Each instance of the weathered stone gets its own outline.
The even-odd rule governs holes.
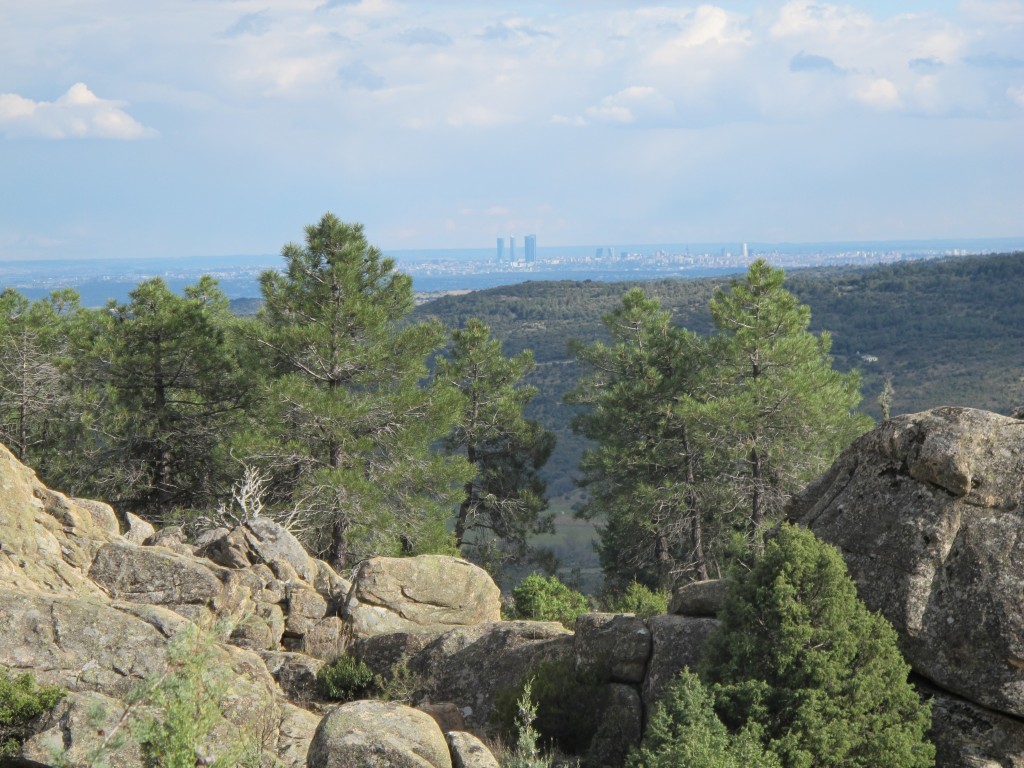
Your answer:
[[[273,650],[277,648],[280,636],[274,638],[274,631],[267,619],[255,614],[251,614],[235,625],[230,634],[230,642],[240,647],[256,651]]]
[[[167,639],[156,627],[96,599],[80,598],[51,593],[27,593],[22,590],[0,590],[0,664],[15,670],[33,670],[41,682],[60,685],[71,690],[93,690],[114,698],[124,699],[136,683],[163,668]]]
[[[266,621],[271,631],[271,635],[273,643],[270,647],[272,649],[279,647],[285,630],[285,619],[284,614],[280,606],[276,604],[258,603],[254,605],[254,614]]]
[[[306,634],[318,620],[325,617],[328,607],[327,601],[317,592],[300,582],[293,582],[287,586],[287,619],[285,631],[291,634],[298,635]]]
[[[146,541],[146,546],[163,547],[183,556],[192,556],[194,552],[193,548],[188,543],[186,534],[182,526],[169,526],[157,531],[152,538]]]
[[[607,688],[605,704],[600,713],[598,728],[587,750],[584,763],[589,768],[618,768],[623,765],[630,749],[640,741],[642,734],[643,710],[640,695],[635,686],[620,684],[610,684]]]
[[[331,605],[331,612],[339,612],[344,605],[352,588],[351,582],[337,574],[329,564],[320,560],[315,560],[316,572],[313,584],[316,591],[326,598]]]
[[[346,621],[357,638],[399,631],[406,632],[443,625],[470,625],[500,620],[500,591],[486,571],[464,560],[436,555],[426,555],[413,558],[374,558],[363,562],[356,572],[345,612]]]
[[[642,689],[642,699],[647,717],[664,688],[685,668],[695,670],[702,658],[707,640],[719,625],[719,620],[710,618],[663,615],[650,618],[647,622],[652,635],[652,651]]]
[[[411,660],[447,630],[439,630],[435,633],[419,632],[401,632],[364,638],[353,639],[348,651],[352,656],[365,664],[376,674],[389,678],[395,669]]]
[[[195,550],[197,555],[207,558],[221,566],[234,569],[248,568],[251,564],[248,554],[248,547],[243,529],[237,527],[233,529],[219,528],[204,533],[195,543]]]
[[[281,716],[277,727],[278,737],[274,756],[283,768],[306,768],[309,746],[321,719],[320,716],[299,707],[286,703],[281,706]]]
[[[85,768],[93,763],[89,759],[103,745],[105,737],[116,728],[126,705],[119,700],[91,691],[70,692],[53,710],[40,717],[37,733],[25,741],[19,756],[30,765],[51,766],[59,756],[61,766],[68,768]],[[134,740],[128,738],[120,749],[104,751],[104,764],[110,768],[134,768],[142,764],[140,749]]]
[[[102,591],[86,576],[84,570],[104,543],[119,537],[116,518],[106,505],[84,503],[64,496],[43,486],[32,471],[23,465],[4,447],[0,445],[0,586],[31,591],[56,591],[79,595],[102,595]]]
[[[260,654],[271,674],[291,701],[303,704],[320,698],[316,679],[316,675],[326,662],[313,658],[305,654],[276,651],[268,651]]]
[[[990,708],[1024,717],[1024,521],[1024,424],[1019,420],[971,409],[949,407],[892,419],[856,441],[825,474],[792,501],[787,514],[842,551],[860,596],[870,609],[880,611],[896,628],[901,649],[916,672],[947,690]]]
[[[249,560],[253,562],[261,562],[269,564],[276,560],[282,560],[288,562],[302,580],[312,583],[315,579],[317,568],[314,561],[299,541],[284,527],[268,518],[258,517],[250,519],[243,528],[250,555]]]
[[[608,673],[613,681],[629,683],[639,683],[643,681],[647,663],[651,650],[651,633],[644,621],[632,615],[604,613],[588,613],[579,617],[576,622],[574,649],[577,667],[597,668]]]
[[[308,768],[353,768],[360,765],[369,768],[452,768],[452,763],[448,747],[444,737],[437,725],[429,715],[406,706],[390,702],[372,701],[356,701],[337,707],[321,720],[310,745],[307,760]]]
[[[481,740],[471,733],[463,731],[449,731],[446,735],[451,755],[453,768],[501,768],[493,754]]]
[[[330,663],[345,653],[348,642],[348,637],[340,617],[332,616],[319,620],[303,635],[296,648],[306,654],[313,657]]]
[[[920,687],[932,703],[932,727],[927,737],[936,745],[936,768],[1024,768],[1024,722],[993,711],[925,684]]]
[[[460,709],[452,702],[439,702],[437,703],[426,703],[420,704],[416,708],[431,716],[444,734],[452,731],[460,731],[465,728],[465,722]]]
[[[155,535],[156,531],[152,524],[130,512],[126,512],[124,516],[125,517],[126,529],[122,535],[125,540],[130,543],[138,546],[142,546]]]
[[[151,547],[138,547],[132,544],[115,542],[101,547],[89,571],[90,578],[105,588],[112,598],[151,604],[209,604],[224,591],[224,584],[209,567],[193,559]]]
[[[697,617],[717,617],[724,603],[728,590],[728,581],[724,579],[689,582],[675,590],[669,603],[669,613],[675,615],[683,615]]]
[[[573,635],[557,622],[512,621],[490,623],[453,629],[440,636],[409,661],[410,670],[423,676],[426,682],[425,691],[427,700],[452,702],[459,706],[469,728],[485,728],[489,725],[496,697],[500,692],[518,685],[528,673],[543,661],[568,657],[572,652]]]

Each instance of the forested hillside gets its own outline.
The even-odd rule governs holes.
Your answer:
[[[886,374],[892,374],[892,415],[914,412],[945,404],[972,406],[1004,413],[1024,402],[1024,252],[981,257],[957,258],[874,267],[797,270],[787,272],[786,287],[811,309],[811,331],[829,330],[837,370],[860,369],[863,375],[863,410],[877,418],[881,415],[877,401]],[[545,471],[551,495],[569,494],[583,442],[568,429],[572,409],[562,401],[581,373],[568,349],[570,339],[588,342],[605,337],[600,318],[614,309],[631,287],[639,286],[671,312],[676,323],[704,335],[712,328],[707,302],[728,278],[693,280],[665,280],[634,283],[606,283],[590,281],[531,282],[438,299],[414,309],[415,319],[434,317],[455,328],[475,316],[491,327],[493,336],[503,340],[506,355],[532,348],[538,365],[526,380],[540,391],[526,413],[556,431],[559,443]]]

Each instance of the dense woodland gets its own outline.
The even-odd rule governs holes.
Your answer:
[[[9,289],[0,298],[0,438],[50,484],[77,495],[98,497],[161,524],[180,521],[198,528],[269,513],[291,526],[313,550],[342,569],[371,554],[459,551],[495,569],[529,555],[531,536],[550,529],[548,497],[573,495],[577,514],[601,523],[604,576],[623,587],[634,579],[654,587],[709,574],[739,536],[756,547],[758,527],[776,517],[786,496],[823,469],[883,409],[895,414],[952,402],[1006,411],[1024,401],[1022,381],[1024,254],[801,272],[786,276],[758,261],[744,278],[621,284],[586,282],[527,283],[436,300],[414,309],[411,281],[363,237],[362,229],[327,215],[282,252],[284,268],[263,274],[259,312],[242,317],[208,277],[176,296],[158,279],[141,283],[126,302],[84,309],[70,290],[33,303]],[[797,440],[808,449],[800,455],[773,447]]]
[[[1024,302],[1020,301],[1024,278],[1024,253],[986,256],[961,257],[869,267],[793,270],[786,273],[786,288],[811,309],[810,331],[830,331],[835,368],[841,371],[859,370],[862,377],[862,411],[877,419],[882,416],[878,400],[888,375],[894,389],[890,414],[911,413],[950,403],[1007,413],[1024,402]],[[592,281],[532,282],[436,299],[415,309],[413,318],[434,317],[453,327],[473,316],[490,325],[493,335],[504,340],[507,355],[528,347],[534,353],[538,368],[525,379],[539,391],[526,413],[557,433],[557,447],[544,471],[551,497],[573,494],[573,479],[586,441],[571,431],[572,408],[563,401],[582,373],[570,351],[570,340],[609,340],[602,321],[632,287],[640,287],[672,314],[673,323],[704,335],[713,329],[708,305],[715,292],[729,283],[727,279],[661,280],[636,283],[607,283]]]

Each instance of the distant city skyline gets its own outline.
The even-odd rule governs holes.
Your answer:
[[[185,15],[179,2],[115,0],[0,1],[0,260],[150,258],[277,252],[326,211],[364,225],[369,241],[385,250],[489,247],[497,233],[517,237],[517,258],[525,254],[525,234],[536,235],[539,250],[560,244],[647,242],[787,242],[1006,237],[1024,234],[1024,0],[870,0],[852,3],[805,0],[735,0],[712,3],[641,0],[498,0],[494,2],[375,0],[192,0]]]

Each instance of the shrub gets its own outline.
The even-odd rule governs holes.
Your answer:
[[[722,613],[720,629],[709,641],[700,675],[712,684],[716,710],[729,729],[761,726],[765,745],[778,755],[785,768],[819,767],[824,768],[923,768],[934,764],[934,747],[924,739],[930,724],[930,705],[923,703],[908,681],[909,668],[897,648],[895,632],[882,616],[871,613],[859,599],[839,552],[804,530],[786,524],[779,529],[749,572],[735,572]]]
[[[543,621],[558,621],[568,628],[572,628],[577,617],[589,610],[587,598],[583,594],[572,589],[563,583],[555,576],[547,577],[534,573],[527,576],[512,592],[516,618]]]
[[[139,743],[145,768],[194,768],[198,756],[203,756],[203,764],[216,768],[235,768],[259,763],[252,734],[246,734],[232,743],[223,746],[221,754],[211,755],[209,742],[214,729],[225,721],[224,706],[229,694],[231,676],[229,670],[219,666],[212,633],[190,627],[174,638],[168,647],[166,672],[148,680],[135,690],[129,700],[128,714],[136,714],[129,726],[132,737]]]
[[[537,706],[532,699],[532,681],[528,679],[523,687],[522,693],[516,704],[516,739],[514,751],[502,761],[503,768],[551,768],[553,760],[549,757],[542,755],[538,743],[539,735],[533,726],[537,716]]]
[[[664,691],[647,727],[642,743],[630,753],[626,768],[780,768],[781,764],[774,754],[763,749],[754,730],[748,728],[732,735],[715,713],[713,696],[701,683],[698,677],[687,669]]]
[[[494,720],[504,738],[515,738],[519,722],[520,703],[530,686],[530,700],[537,703],[533,724],[545,747],[573,754],[582,754],[590,744],[597,730],[604,709],[608,678],[595,668],[576,669],[574,658],[570,655],[563,658],[540,662],[529,678],[510,689],[500,692],[495,701]]]
[[[325,698],[346,702],[366,697],[379,688],[379,680],[365,663],[343,654],[332,663],[324,666],[317,673],[318,688]]]
[[[652,616],[667,613],[669,597],[666,591],[654,591],[634,580],[622,593],[612,596],[608,601],[608,610],[617,613],[632,613],[641,618],[648,618]]]
[[[17,754],[25,738],[31,733],[30,724],[33,719],[53,708],[64,697],[65,692],[56,686],[38,685],[32,673],[25,673],[12,677],[7,669],[0,667],[0,757],[8,757]]]

